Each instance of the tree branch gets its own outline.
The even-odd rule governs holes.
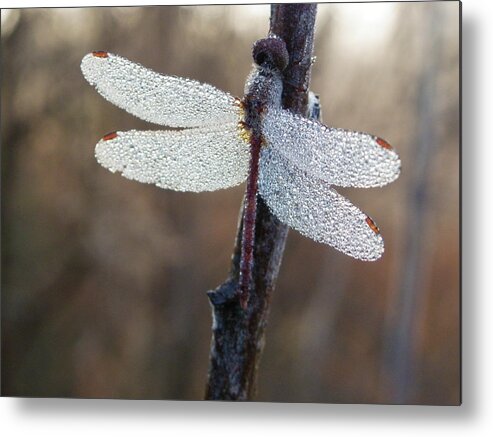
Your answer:
[[[276,283],[284,249],[287,233],[287,226],[281,223],[270,212],[260,196],[258,196],[255,237],[253,277],[247,310],[243,310],[238,299],[239,278],[241,251],[242,226],[241,213],[232,261],[232,266],[227,280],[216,289],[208,293],[213,312],[212,336],[206,398],[212,400],[251,400],[254,394],[257,369],[264,342],[264,332],[270,307],[270,299]],[[276,4],[271,6],[270,31],[283,39],[288,49],[290,61],[284,73],[283,84],[283,107],[300,114],[306,115],[312,58],[313,43],[316,8],[316,4]]]

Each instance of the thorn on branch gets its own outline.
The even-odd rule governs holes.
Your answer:
[[[235,280],[230,278],[222,284],[215,289],[207,291],[207,296],[210,302],[214,307],[222,305],[236,301],[238,301],[238,292],[237,294],[238,286],[238,282]]]

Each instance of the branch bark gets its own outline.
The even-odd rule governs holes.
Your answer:
[[[206,400],[251,400],[255,392],[255,384],[258,365],[264,342],[264,334],[270,307],[270,301],[278,275],[288,230],[286,225],[280,222],[270,212],[260,196],[258,196],[255,235],[253,278],[247,310],[242,309],[238,298],[242,229],[241,213],[229,277],[222,285],[208,293],[213,313],[213,320],[209,370],[206,391]],[[276,4],[271,6],[270,31],[283,39],[288,49],[290,61],[284,73],[283,84],[283,107],[306,116],[316,13],[316,4]]]

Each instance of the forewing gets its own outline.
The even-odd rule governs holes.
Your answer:
[[[263,134],[268,146],[278,151],[296,166],[333,185],[344,187],[358,187],[365,188],[385,185],[395,180],[400,172],[400,159],[390,145],[380,138],[368,134],[327,127],[316,121],[307,119],[285,110],[277,109],[271,109],[263,120]]]
[[[117,132],[106,135],[96,146],[96,157],[99,163],[113,172],[120,172],[127,178],[177,191],[189,191],[193,192],[210,191],[237,185],[245,180],[248,172],[249,154],[248,144],[239,137],[236,124],[229,123],[223,126],[189,129],[178,131],[139,131]]]
[[[342,196],[332,189],[327,182],[309,175],[304,171],[292,165],[287,158],[273,149],[266,148],[262,151],[260,165],[259,192],[274,215],[281,221],[308,237],[319,242],[327,244],[344,253],[360,260],[371,261],[380,258],[384,250],[384,243],[378,229],[372,220]]]
[[[234,97],[208,84],[203,84],[193,80],[170,76],[164,76],[119,56],[103,52],[94,52],[83,57],[81,68],[84,76],[89,83],[94,86],[103,97],[115,105],[144,120],[162,125],[174,127],[197,127],[220,123],[233,122],[239,120],[239,109]]]

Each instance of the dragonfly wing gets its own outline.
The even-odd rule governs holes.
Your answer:
[[[267,148],[262,150],[260,166],[259,189],[260,194],[274,215],[280,220],[309,238],[329,245],[342,252],[355,258],[367,261],[372,261],[380,258],[384,250],[383,239],[373,221],[356,207],[330,187],[327,182],[309,175],[298,167],[292,165],[288,159],[276,150]]]
[[[120,172],[127,178],[177,191],[189,191],[193,192],[212,191],[237,185],[244,181],[248,175],[249,153],[248,144],[238,136],[236,123],[216,126],[175,131],[139,131],[117,132],[106,135],[96,146],[96,157],[99,163],[113,172]]]
[[[366,188],[386,185],[396,179],[400,172],[400,159],[390,145],[380,138],[368,134],[327,127],[316,121],[307,119],[282,109],[273,109],[268,112],[263,123],[263,134],[268,146],[277,150],[295,165],[315,176],[337,186]]]
[[[119,56],[103,52],[94,52],[84,57],[81,64],[81,69],[86,80],[106,99],[117,106],[138,117],[150,122],[173,127],[196,127],[237,121],[239,117],[239,108],[234,97],[210,85],[187,79],[171,76],[164,76]]]

